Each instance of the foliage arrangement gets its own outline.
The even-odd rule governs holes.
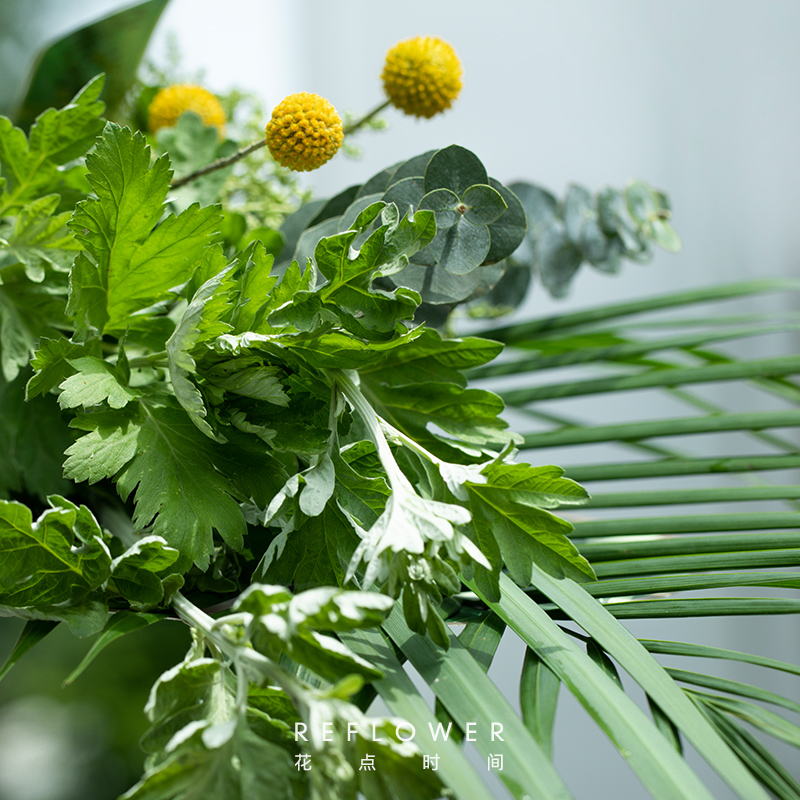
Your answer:
[[[463,752],[463,739],[502,765],[497,773],[512,797],[563,798],[571,794],[552,763],[552,732],[559,686],[575,694],[656,799],[711,797],[681,751],[689,741],[741,798],[800,797],[797,779],[741,721],[796,747],[800,728],[762,703],[800,711],[794,702],[766,689],[659,664],[652,654],[737,659],[800,675],[798,666],[696,644],[636,640],[619,619],[797,612],[796,597],[744,598],[685,594],[707,589],[762,585],[796,590],[796,511],[567,521],[558,510],[798,499],[796,485],[589,494],[578,482],[797,468],[800,456],[791,440],[765,430],[798,424],[795,356],[739,362],[714,344],[798,327],[795,321],[689,319],[668,337],[645,336],[649,312],[787,287],[772,283],[722,287],[492,328],[480,336],[453,336],[460,312],[495,319],[518,305],[532,280],[562,295],[583,261],[606,273],[650,256],[652,245],[678,250],[666,196],[640,181],[594,193],[573,185],[562,200],[532,183],[503,184],[489,175],[478,156],[456,145],[407,159],[332,198],[307,201],[288,214],[279,201],[252,218],[238,211],[224,181],[256,151],[293,170],[316,169],[334,156],[344,139],[389,104],[424,118],[449,108],[461,88],[461,67],[450,44],[423,36],[390,49],[381,77],[389,99],[359,121],[344,123],[328,100],[305,92],[279,103],[258,143],[227,140],[223,106],[201,86],[181,85],[148,92],[150,120],[138,130],[104,119],[103,76],[93,78],[65,107],[42,112],[27,132],[0,118],[0,509],[0,613],[27,621],[4,672],[63,622],[79,637],[99,635],[71,681],[106,647],[136,630],[178,619],[192,629],[190,652],[156,681],[146,706],[145,770],[127,800],[218,798],[489,798],[492,792]],[[549,400],[661,387],[697,408],[695,417],[597,426],[544,410]],[[651,438],[724,430],[750,431],[769,452],[724,458],[691,456],[650,442]],[[747,381],[792,408],[739,414],[710,406],[687,386],[721,379]],[[485,673],[506,627],[529,646],[521,670],[521,718]],[[534,465],[536,449],[615,441],[640,453],[636,461],[558,467]],[[558,379],[493,393],[485,381],[589,364],[603,368],[602,377]],[[402,667],[407,659],[433,688],[438,706],[432,714]],[[618,670],[643,688],[652,706],[649,717],[626,694]],[[535,428],[515,434],[501,413],[511,406]],[[395,717],[369,715],[378,694]]]

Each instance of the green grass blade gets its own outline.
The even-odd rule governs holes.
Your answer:
[[[527,728],[548,756],[552,759],[553,734],[559,689],[561,685],[560,679],[532,649],[527,647],[520,678],[520,701],[523,720]]]
[[[705,553],[726,553],[760,551],[800,548],[800,532],[781,532],[758,533],[749,530],[746,536],[740,533],[663,537],[664,536],[641,538],[633,536],[621,541],[612,537],[586,541],[580,540],[575,541],[584,556],[595,562],[615,561],[627,558],[655,557],[675,555],[699,555]]]
[[[601,578],[613,577],[630,577],[636,575],[652,575],[657,574],[698,571],[793,567],[800,563],[800,550],[792,548],[778,550],[703,554],[631,559],[601,562],[593,565],[597,576]]]
[[[666,667],[666,670],[671,677],[684,683],[720,691],[779,706],[796,713],[800,713],[800,704],[790,699],[767,690],[750,684],[686,670]]]
[[[687,690],[690,694],[702,696],[706,702],[721,711],[736,716],[769,735],[795,747],[800,747],[800,727],[790,722],[780,715],[749,702],[730,698]]]
[[[597,363],[605,361],[619,362],[665,350],[691,348],[712,343],[763,335],[797,330],[800,326],[797,322],[790,324],[741,327],[719,331],[707,331],[686,333],[660,339],[649,339],[605,346],[572,346],[570,339],[548,340],[534,340],[529,345],[547,353],[556,346],[560,352],[544,355],[538,354],[506,361],[497,361],[468,371],[468,377],[472,380],[546,370],[584,363]],[[574,343],[579,344],[589,337],[581,337],[581,341]]]
[[[383,628],[404,653],[426,681],[461,728],[465,730],[467,722],[475,722],[474,742],[479,751],[486,757],[491,753],[502,753],[504,757],[503,770],[497,773],[515,797],[568,798],[569,792],[547,756],[497,688],[455,636],[451,635],[450,649],[445,651],[433,644],[430,639],[410,632],[400,610],[396,606],[385,622]],[[504,741],[491,741],[492,722],[501,724]]]
[[[384,677],[374,682],[375,687],[393,713],[414,725],[416,733],[415,741],[424,753],[439,756],[438,771],[443,782],[452,789],[457,800],[493,800],[493,795],[454,741],[434,741],[430,733],[431,725],[435,731],[438,722],[416,689],[384,638],[378,631],[370,629],[356,629],[339,633],[341,639],[357,654],[367,659],[383,671]]]
[[[654,798],[709,798],[710,794],[684,760],[672,749],[650,720],[595,662],[504,574],[500,576],[502,599],[500,603],[487,602],[549,666],[576,697],[609,738],[619,749]],[[748,791],[742,797],[764,798],[762,791]],[[472,590],[480,594],[474,584],[467,581]]]
[[[464,629],[458,636],[459,641],[464,645],[484,672],[487,672],[491,664],[505,629],[505,623],[491,611],[488,610],[467,622]],[[459,741],[463,739],[463,731],[437,697],[435,704],[435,711],[437,718],[445,724],[453,723],[453,734]]]
[[[666,436],[676,436],[771,428],[794,427],[800,425],[800,410],[788,410],[685,417],[643,422],[584,427],[529,434],[524,437],[524,448],[549,447],[642,439]]]
[[[605,604],[604,608],[617,619],[644,619],[694,617],[793,614],[800,613],[800,599],[794,598],[750,597],[745,598],[737,597],[728,598],[704,597],[691,599],[678,598],[655,600],[642,600]]]
[[[625,492],[593,494],[583,508],[614,508],[684,504],[746,502],[780,500],[800,500],[800,485],[790,485],[780,486],[771,486],[746,486],[669,490],[659,490],[643,492]]]
[[[735,650],[691,643],[678,642],[659,640],[643,639],[639,642],[650,652],[656,654],[730,660],[751,664],[800,676],[800,666],[779,660]]]
[[[704,590],[745,586],[752,587],[770,586],[774,587],[800,589],[800,575],[796,572],[731,572],[684,574],[650,575],[640,578],[603,579],[583,586],[594,597],[624,597],[641,595]]]
[[[464,629],[458,636],[459,641],[467,648],[472,656],[485,673],[489,668],[506,627],[505,623],[495,614],[489,610],[480,616],[467,622]]]
[[[745,513],[692,515],[671,515],[655,517],[581,521],[575,522],[574,538],[591,538],[608,536],[645,535],[657,535],[710,532],[717,531],[747,531],[797,528],[800,524],[800,515],[796,511],[782,512]]]
[[[697,708],[664,670],[630,632],[610,615],[611,607],[601,605],[589,595],[576,583],[568,579],[557,580],[533,564],[533,583],[573,620],[601,645],[606,652],[628,673],[661,708],[697,750],[740,797],[765,797],[763,791]],[[511,580],[504,580],[504,592]]]
[[[800,785],[790,773],[758,739],[727,716],[713,707],[703,704],[702,707],[709,719],[755,777],[781,800],[800,800]]]
[[[800,289],[800,282],[786,279],[748,281],[659,295],[641,300],[600,306],[582,311],[537,319],[528,322],[490,328],[482,332],[482,336],[510,344],[527,339],[548,331],[567,329],[587,324],[659,310],[678,307],[685,307],[696,303],[714,302],[763,293]]]
[[[579,482],[587,482],[595,480],[626,480],[642,478],[716,474],[733,474],[746,472],[773,471],[800,468],[800,453],[790,455],[775,455],[725,456],[705,458],[673,458],[651,461],[582,465],[573,466],[568,468],[568,477]]]
[[[508,405],[523,405],[544,400],[604,393],[679,386],[693,384],[791,375],[800,371],[800,356],[784,356],[774,358],[690,367],[655,368],[633,374],[623,374],[587,380],[569,381],[497,392]]]

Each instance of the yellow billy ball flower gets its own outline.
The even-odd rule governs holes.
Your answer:
[[[461,64],[452,46],[437,37],[419,36],[398,43],[388,51],[381,77],[385,91],[391,103],[406,114],[428,118],[450,107],[462,88],[461,76],[462,70]]]
[[[176,84],[160,90],[153,99],[148,108],[148,126],[151,133],[155,133],[159,128],[175,126],[182,114],[189,111],[198,115],[205,125],[217,127],[220,136],[224,135],[226,115],[216,96],[200,86],[192,84]]]
[[[273,111],[271,119],[266,127],[266,143],[276,163],[295,171],[308,171],[317,169],[333,157],[340,147],[344,136],[341,118],[328,100],[316,94],[303,92],[287,96]]]

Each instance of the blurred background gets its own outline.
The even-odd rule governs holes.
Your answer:
[[[380,72],[386,50],[398,40],[421,34],[437,35],[453,44],[464,66],[464,91],[451,110],[429,121],[409,118],[391,109],[385,112],[387,131],[358,133],[359,159],[340,156],[302,180],[317,196],[327,196],[366,179],[387,165],[454,142],[477,152],[491,175],[505,183],[524,178],[562,196],[572,180],[594,191],[638,177],[668,193],[684,248],[678,256],[659,251],[649,265],[627,264],[615,278],[582,266],[567,298],[556,301],[537,285],[513,318],[567,311],[593,304],[749,277],[800,276],[800,5],[794,0],[673,0],[670,4],[629,0],[500,0],[454,4],[415,0],[389,5],[359,0],[225,0],[163,0],[144,24],[154,29],[143,58],[159,67],[175,55],[182,75],[220,93],[237,87],[259,96],[268,111],[290,92],[311,91],[327,97],[339,111],[361,114],[381,101]],[[58,629],[0,683],[0,800],[106,800],[117,796],[139,775],[142,759],[135,743],[146,722],[141,711],[154,678],[181,657],[189,641],[181,626],[167,623],[132,634],[106,651],[72,687],[59,686],[90,645]],[[0,0],[0,113],[21,107],[36,60],[46,46],[75,30],[135,4],[109,0]],[[556,732],[556,765],[578,798],[641,798],[644,790],[582,711],[564,695]],[[755,621],[738,619],[632,623],[633,632],[651,638],[691,640],[800,663],[798,621],[790,617]],[[491,673],[501,687],[516,685],[523,647],[506,636]],[[0,619],[0,658],[10,651],[21,625]],[[797,343],[761,337],[753,347],[785,349]],[[610,418],[630,418],[630,407],[600,410]],[[775,689],[800,701],[792,682]],[[709,777],[717,797],[727,798],[728,789]],[[746,664],[729,677],[748,679]],[[741,312],[767,309],[752,300]],[[785,309],[773,296],[770,308]]]

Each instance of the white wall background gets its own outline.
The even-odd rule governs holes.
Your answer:
[[[331,194],[397,161],[435,147],[457,143],[476,151],[492,175],[505,182],[524,177],[562,194],[571,180],[595,189],[639,177],[667,191],[673,202],[674,222],[685,243],[681,256],[659,254],[649,266],[627,265],[621,277],[609,278],[584,267],[568,300],[555,302],[536,289],[520,314],[567,310],[594,303],[748,277],[800,275],[800,8],[798,0],[601,0],[495,0],[491,3],[412,0],[391,4],[360,0],[225,0],[172,0],[157,30],[149,57],[160,60],[169,32],[177,37],[186,70],[205,69],[207,86],[215,91],[237,86],[258,92],[269,107],[291,92],[305,90],[324,94],[341,111],[365,112],[381,99],[379,75],[386,49],[401,39],[424,32],[452,42],[464,64],[464,91],[452,110],[430,121],[417,121],[388,110],[389,131],[359,137],[365,153],[359,162],[338,157],[308,178],[320,195]],[[565,702],[556,744],[558,765],[577,797],[592,800],[642,798],[645,791],[573,703]],[[756,651],[800,664],[797,621],[792,618],[753,623],[735,618],[709,622],[634,624],[634,632],[654,638],[676,638]],[[31,4],[70,20],[126,5],[114,0],[31,0]],[[521,658],[519,643],[505,640],[492,673],[503,685],[515,683]],[[713,783],[716,797],[730,797],[724,785]],[[733,671],[734,678],[753,680],[752,673]],[[774,687],[796,696],[796,686]]]

